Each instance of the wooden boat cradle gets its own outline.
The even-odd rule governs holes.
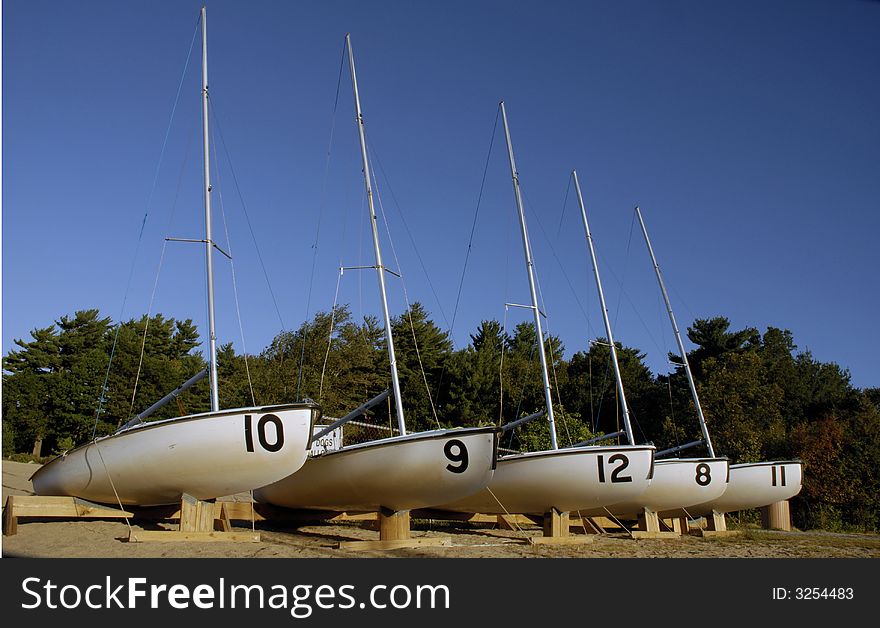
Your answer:
[[[452,546],[452,537],[411,537],[411,519],[440,520],[465,523],[491,524],[503,529],[522,532],[522,541],[533,545],[554,544],[589,544],[599,535],[615,534],[635,539],[673,539],[689,534],[705,537],[727,536],[738,532],[727,530],[724,514],[708,516],[704,527],[695,527],[686,519],[659,519],[655,513],[644,512],[635,528],[629,530],[620,522],[608,517],[581,517],[574,513],[554,511],[540,515],[490,515],[478,513],[457,513],[425,509],[408,512],[350,512],[293,510],[259,503],[222,501],[199,501],[186,494],[178,506],[120,509],[71,497],[29,496],[7,496],[4,509],[3,535],[15,535],[20,519],[127,519],[135,522],[178,521],[178,530],[130,530],[128,542],[261,542],[259,531],[233,527],[233,521],[250,522],[321,522],[325,523],[356,522],[379,533],[379,540],[339,541],[337,548],[350,551],[371,551],[433,546]],[[788,501],[762,507],[763,528],[791,530]],[[523,527],[541,525],[542,533],[534,536]]]

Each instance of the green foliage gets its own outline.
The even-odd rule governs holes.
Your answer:
[[[20,453],[13,453],[8,456],[7,459],[14,462],[31,463],[44,464],[52,459],[54,456],[36,456],[32,454]]]
[[[696,346],[688,355],[716,453],[737,462],[800,458],[804,463],[803,491],[791,501],[794,524],[800,528],[880,530],[880,388],[854,389],[847,371],[836,364],[819,362],[808,351],[799,351],[790,331],[776,328],[731,330],[728,318],[697,319],[687,333]],[[114,324],[95,310],[82,310],[33,331],[3,358],[3,455],[19,460],[46,460],[38,454],[63,451],[92,437],[110,432],[205,367],[198,331],[190,320],[180,321],[157,315]],[[421,304],[416,303],[392,321],[405,417],[409,431],[458,426],[500,425],[545,409],[544,385],[534,324],[521,323],[509,332],[496,320],[483,320],[471,336],[471,344],[457,350]],[[259,355],[238,355],[230,344],[218,348],[218,374],[222,408],[315,399],[328,417],[341,416],[392,385],[384,330],[375,317],[355,321],[346,305],[304,321],[295,331],[281,331]],[[607,341],[600,338],[566,360],[560,339],[549,335],[542,340],[551,367],[549,377],[559,445],[564,446],[622,429],[621,406]],[[660,450],[701,438],[696,410],[683,365],[668,375],[653,375],[645,364],[643,351],[616,344],[619,363],[636,442],[653,442]],[[544,450],[551,445],[546,415],[508,432],[501,442],[502,448],[523,451]],[[155,414],[151,420],[209,409],[207,379]],[[395,425],[393,399],[370,410],[372,424]],[[346,430],[346,442],[388,435],[371,428]]]
[[[34,329],[31,341],[15,340],[19,349],[10,352],[3,360],[3,408],[4,426],[8,423],[14,452],[63,451],[96,435],[107,434],[179,385],[204,366],[201,357],[190,352],[198,345],[198,335],[192,321],[178,321],[158,316],[128,321],[113,327],[109,318],[101,318],[97,310],[84,310],[60,317],[51,327]],[[196,396],[207,392],[207,384],[195,387],[187,398],[192,404],[190,411],[201,411],[207,408],[207,401]],[[169,404],[150,419],[167,418],[181,413],[181,408]]]
[[[13,454],[15,450],[14,445],[14,434],[11,422],[3,420],[2,425],[2,456],[6,458]]]
[[[623,430],[622,408],[613,367],[611,348],[606,338],[599,338],[592,342],[588,351],[575,353],[568,364],[566,385],[563,389],[563,397],[571,410],[587,420],[594,431],[608,433]],[[661,433],[662,418],[657,410],[660,387],[644,362],[645,354],[636,349],[625,347],[615,342],[617,358],[634,433],[639,441],[656,441]]]
[[[392,327],[405,416],[410,430],[417,431],[436,428],[446,422],[438,416],[435,417],[436,406],[435,401],[441,376],[445,370],[447,360],[452,352],[452,343],[447,333],[442,331],[430,320],[421,303],[415,302],[406,312],[392,320]]]

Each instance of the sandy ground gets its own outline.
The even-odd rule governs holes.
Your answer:
[[[689,535],[671,539],[633,539],[624,534],[593,536],[593,543],[582,545],[532,545],[526,540],[530,536],[540,536],[540,529],[532,526],[513,531],[498,529],[493,526],[432,521],[413,521],[413,537],[446,537],[452,545],[379,551],[350,551],[337,548],[341,541],[378,539],[378,533],[355,523],[294,525],[257,522],[256,529],[262,534],[260,543],[202,542],[128,543],[128,524],[123,520],[47,520],[24,519],[19,521],[17,535],[2,537],[3,557],[181,557],[205,558],[380,557],[530,558],[622,558],[626,557],[691,558],[705,557],[788,558],[880,558],[880,535],[840,534],[817,532],[775,532],[749,529],[732,536],[705,538]],[[33,495],[29,478],[38,466],[3,460],[3,502],[10,495]],[[173,525],[131,521],[133,529],[173,529]]]

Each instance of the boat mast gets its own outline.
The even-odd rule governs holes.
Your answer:
[[[520,222],[526,265],[530,288],[533,313],[538,341],[539,356],[541,361],[545,400],[550,428],[551,442],[552,449],[558,449],[557,439],[547,362],[543,340],[543,335],[540,318],[541,314],[538,305],[533,265],[519,181],[518,172],[516,168],[504,102],[500,101],[500,105],[507,145],[509,161]]]
[[[572,177],[574,182],[586,236],[591,256],[594,275],[598,292],[606,332],[611,351],[612,360],[623,417],[626,436],[630,445],[635,445],[631,424],[630,417],[619,366],[616,348],[612,333],[610,321],[600,278],[593,240],[576,171],[572,169]]]
[[[380,247],[377,216],[375,211],[371,183],[371,177],[366,144],[364,120],[361,109],[350,36],[346,34],[346,43],[356,111],[356,119],[359,135],[365,188],[370,217],[376,268],[383,310],[386,341],[391,370],[392,386],[396,410],[398,428],[402,436],[406,434],[400,388],[392,334],[391,322],[386,293],[384,271]]]
[[[210,161],[208,121],[208,83],[207,48],[206,8],[202,6],[201,11],[202,39],[202,93],[204,190],[205,220],[206,273],[208,304],[210,389],[211,399],[211,409],[214,413],[219,410],[219,400],[217,374],[216,341],[214,305],[214,288],[212,250],[213,246],[212,233],[211,204]]]
[[[668,314],[676,339],[696,408],[704,441],[710,457],[715,457],[704,415],[702,410],[682,339],[673,312],[665,285],[639,208],[638,205],[635,209],[652,262],[659,285],[664,299]]]

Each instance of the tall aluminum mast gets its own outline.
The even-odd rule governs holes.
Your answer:
[[[655,272],[665,303],[669,317],[680,352],[693,398],[697,411],[703,437],[710,457],[715,457],[715,455],[691,371],[679,329],[676,322],[665,285],[639,207],[635,208]]]
[[[616,348],[613,337],[607,308],[600,278],[593,240],[589,226],[584,203],[576,171],[572,169],[572,175],[581,212],[582,219],[591,256],[593,269],[605,327],[610,346],[612,359],[623,416],[625,432],[630,446],[635,444],[631,426],[629,411],[625,396],[618,360]]]
[[[398,428],[402,436],[406,434],[400,388],[392,334],[392,330],[385,285],[385,269],[383,265],[380,247],[377,216],[374,207],[371,183],[371,177],[366,144],[364,121],[361,109],[350,36],[346,34],[346,43],[356,110],[356,118],[359,136],[367,201],[370,215],[376,267],[383,310],[386,340],[391,372],[393,393],[395,402]]]
[[[507,145],[509,161],[520,222],[526,265],[530,288],[533,313],[538,341],[539,356],[541,361],[545,400],[550,430],[552,450],[558,449],[557,439],[547,362],[543,340],[543,335],[538,304],[533,264],[520,188],[518,173],[516,168],[504,102],[500,104]]]
[[[216,341],[214,303],[214,288],[212,250],[213,246],[212,233],[211,203],[210,162],[208,119],[208,84],[207,49],[206,8],[202,6],[201,11],[202,39],[202,93],[204,188],[205,222],[206,270],[208,305],[210,389],[211,393],[211,410],[215,412],[219,410],[219,402],[216,351]]]

